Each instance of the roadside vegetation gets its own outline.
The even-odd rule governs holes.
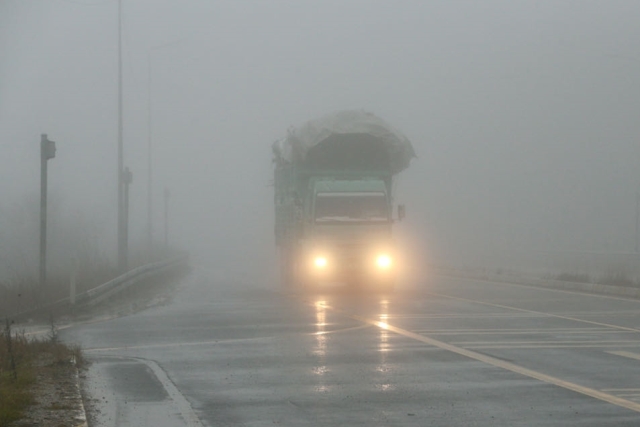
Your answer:
[[[110,259],[106,255],[105,234],[106,218],[99,215],[83,214],[78,208],[71,205],[59,194],[51,194],[49,201],[49,212],[47,248],[47,285],[41,288],[38,282],[40,211],[38,194],[33,193],[17,198],[0,201],[0,318],[12,317],[19,313],[69,296],[70,282],[72,275],[76,272],[77,291],[81,292],[113,277],[116,272]]]
[[[82,213],[78,207],[68,206],[60,195],[52,194],[49,201],[49,221],[47,250],[47,285],[41,288],[38,278],[39,256],[39,199],[32,194],[21,199],[0,201],[0,319],[7,317],[14,318],[18,315],[69,297],[72,278],[76,279],[76,295],[109,281],[120,274],[116,267],[114,246],[109,238],[113,234],[110,219],[99,213]],[[146,242],[132,240],[130,247],[129,267],[132,268],[168,257],[173,253],[163,245],[157,244],[149,254]]]
[[[56,327],[52,324],[50,333],[44,338],[30,339],[24,331],[14,331],[10,321],[5,319],[0,335],[0,426],[8,426],[24,417],[28,412],[30,407],[36,403],[37,387],[39,383],[46,382],[48,378],[55,378],[60,370],[67,371],[72,365],[82,366],[83,360],[79,347],[69,346],[58,341]],[[60,402],[51,402],[50,407],[61,406]]]

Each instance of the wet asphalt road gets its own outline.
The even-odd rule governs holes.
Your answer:
[[[171,304],[113,320],[74,326],[60,332],[63,339],[81,344],[92,363],[85,386],[99,412],[99,426],[215,426],[236,425],[259,426],[376,426],[640,426],[640,300],[628,300],[454,278],[434,277],[418,289],[399,291],[389,295],[354,294],[335,290],[317,294],[287,295],[274,289],[241,287],[213,281],[205,271],[196,269],[179,290]]]

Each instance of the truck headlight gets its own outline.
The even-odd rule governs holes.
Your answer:
[[[319,256],[314,259],[314,263],[315,267],[320,268],[325,268],[327,265],[327,260],[325,257]]]
[[[379,255],[376,259],[376,264],[379,268],[383,269],[387,269],[391,267],[392,261],[390,256],[383,254]]]

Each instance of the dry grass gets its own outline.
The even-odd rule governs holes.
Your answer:
[[[24,332],[13,332],[9,321],[5,321],[0,336],[0,426],[4,426],[23,417],[26,411],[34,402],[34,386],[39,373],[44,370],[67,364],[72,360],[79,364],[83,363],[82,355],[79,348],[63,344],[58,341],[54,325],[52,331],[46,339],[29,339]]]

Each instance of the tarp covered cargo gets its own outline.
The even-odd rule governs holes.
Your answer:
[[[373,160],[377,162],[385,162],[391,173],[395,174],[408,167],[411,159],[416,155],[409,139],[374,114],[359,110],[348,110],[327,115],[321,118],[309,121],[299,128],[290,130],[287,138],[274,142],[273,149],[276,162],[292,162],[294,156],[302,161],[328,164],[342,161],[343,165],[351,157],[369,163]],[[385,159],[380,159],[381,152]]]

